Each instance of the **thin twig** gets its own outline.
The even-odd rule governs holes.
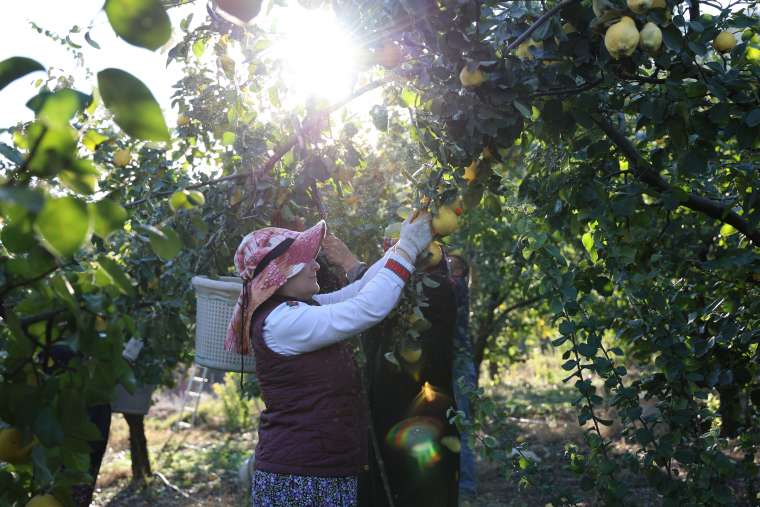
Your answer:
[[[171,483],[161,472],[156,471],[154,474],[156,476],[169,488],[180,494],[182,496],[189,499],[191,496],[187,493]]]

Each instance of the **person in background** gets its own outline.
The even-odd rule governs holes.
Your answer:
[[[456,403],[459,410],[464,412],[467,418],[471,418],[471,410],[468,396],[464,391],[474,389],[477,385],[471,337],[469,330],[469,268],[464,258],[461,250],[452,250],[448,255],[450,274],[454,284],[457,311],[456,320],[456,331],[454,339],[453,382],[453,389]],[[461,436],[460,469],[459,484],[461,505],[469,505],[477,497],[477,488],[475,464],[475,455],[470,443],[470,435],[463,432]]]
[[[350,346],[346,340],[383,320],[396,304],[404,286],[414,268],[414,261],[432,240],[429,214],[421,213],[414,221],[408,220],[403,224],[399,241],[356,282],[334,292],[319,294],[317,256],[326,234],[326,224],[322,221],[302,232],[276,227],[268,227],[254,231],[245,237],[236,251],[234,262],[244,285],[229,324],[225,348],[243,354],[255,353],[257,374],[266,408],[261,414],[252,485],[253,507],[351,507],[356,506],[358,475],[367,465],[367,415],[364,410],[359,373]]]

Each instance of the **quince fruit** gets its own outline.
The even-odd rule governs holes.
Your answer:
[[[114,164],[119,167],[124,167],[130,163],[131,159],[131,151],[128,149],[119,149],[114,152],[113,159]]]
[[[533,55],[530,50],[530,48],[534,47],[538,49],[543,49],[543,41],[536,41],[532,39],[528,39],[520,44],[515,51],[515,55],[522,60],[533,60]]]
[[[5,428],[0,431],[0,461],[4,461],[13,464],[25,462],[29,457],[34,441],[24,446],[23,443],[23,434],[18,429],[12,428]]]
[[[619,59],[623,57],[631,56],[635,51],[639,43],[640,35],[633,19],[627,16],[623,16],[619,21],[608,28],[604,37],[605,46],[613,59]]]
[[[438,210],[437,214],[433,217],[432,222],[433,232],[441,237],[446,236],[457,230],[459,226],[458,221],[458,216],[454,209],[447,205],[443,205]]]
[[[729,52],[737,45],[736,39],[732,33],[728,31],[721,31],[716,37],[713,42],[713,46],[715,50],[722,54]]]
[[[399,353],[406,363],[414,363],[418,362],[422,355],[422,349],[419,344],[410,340],[403,340],[399,348]]]
[[[469,65],[465,65],[461,70],[459,76],[460,81],[462,85],[467,88],[472,88],[480,86],[486,79],[485,73],[476,65],[472,71]]]
[[[654,54],[658,52],[662,44],[662,33],[659,27],[654,22],[647,22],[640,32],[640,39],[639,46],[650,54]]]
[[[53,496],[48,494],[49,495],[38,495],[34,497],[27,502],[26,507],[63,507],[61,503]]]

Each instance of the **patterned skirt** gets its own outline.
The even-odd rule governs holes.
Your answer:
[[[253,473],[252,484],[252,507],[355,507],[357,503],[358,480],[357,476],[341,477],[319,477],[278,474],[257,470]]]

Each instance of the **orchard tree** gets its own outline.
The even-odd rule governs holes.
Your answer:
[[[415,135],[437,161],[429,176],[459,189],[461,194],[482,193],[481,205],[491,214],[482,233],[473,225],[470,238],[484,246],[501,237],[504,253],[491,247],[477,253],[485,265],[499,265],[502,279],[489,279],[485,307],[543,296],[560,335],[553,344],[564,349],[566,379],[578,388],[579,423],[588,427],[589,454],[573,459],[573,466],[603,502],[627,502],[626,485],[616,479],[622,466],[641,470],[669,503],[728,504],[740,493],[753,499],[758,437],[758,272],[760,268],[758,149],[760,110],[756,4],[746,1],[720,5],[709,2],[562,2],[424,1],[338,2],[337,11],[365,29],[366,39],[397,46],[404,60],[394,72],[402,79]],[[604,389],[637,452],[618,457],[598,428],[613,422],[598,415]],[[508,302],[503,297],[520,277],[520,285],[537,288]],[[641,397],[655,399],[659,411],[644,418],[639,402]],[[639,364],[641,376],[629,376],[621,355]],[[707,400],[717,396],[721,408],[712,411]],[[743,484],[726,484],[729,478],[744,478]]]

